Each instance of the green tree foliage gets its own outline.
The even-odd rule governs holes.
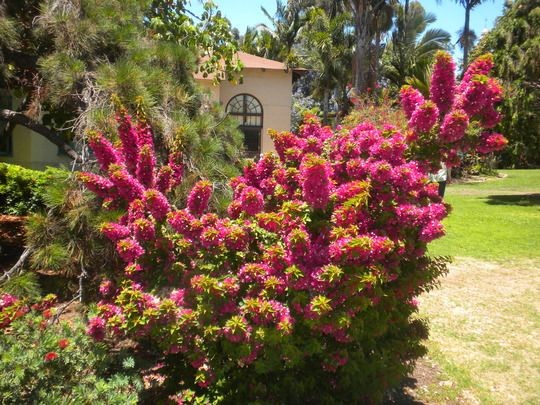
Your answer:
[[[44,188],[61,171],[58,169],[49,168],[45,171],[38,171],[24,168],[20,166],[4,163],[0,163],[0,214],[17,215],[22,216],[36,211],[44,207]]]
[[[379,77],[380,59],[383,47],[383,38],[386,32],[391,29],[394,12],[393,6],[397,4],[397,0],[311,0],[310,4],[325,9],[331,18],[343,13],[350,13],[352,20],[352,25],[350,29],[354,34],[353,56],[350,67],[353,74],[352,81],[357,93],[366,93],[368,88],[373,89]]]
[[[262,23],[254,27],[248,27],[241,41],[241,49],[246,52],[270,59],[281,61],[292,67],[299,65],[299,59],[295,45],[298,43],[300,33],[306,22],[306,14],[308,1],[304,0],[294,1],[290,1],[284,4],[281,0],[276,0],[276,12],[272,15],[265,7],[261,7],[262,11],[270,22],[270,25]]]
[[[351,26],[351,17],[347,12],[332,17],[322,8],[311,8],[307,16],[307,24],[302,34],[302,48],[306,65],[311,67],[316,73],[314,84],[314,96],[322,101],[323,120],[327,122],[330,97],[334,91],[342,104],[347,103],[346,87],[351,78],[350,64],[352,59],[352,46],[354,39],[347,28]]]
[[[494,28],[483,36],[472,54],[477,55],[487,52],[493,52],[496,74],[503,80],[506,96],[502,104],[503,119],[500,124],[500,131],[506,135],[510,142],[508,149],[502,155],[504,165],[515,167],[526,167],[540,165],[540,11],[540,2],[536,0],[519,0],[507,3],[504,15],[497,20]]]
[[[448,49],[451,38],[450,34],[443,30],[435,28],[427,28],[436,21],[436,17],[431,13],[427,13],[419,2],[414,1],[409,5],[407,13],[402,5],[395,5],[397,19],[389,41],[386,46],[383,57],[383,76],[394,86],[398,88],[405,84],[409,84],[422,91],[426,96],[429,92],[429,85],[430,69],[435,53],[439,50]]]
[[[65,277],[70,281],[58,291],[63,297],[68,299],[78,290],[80,285],[76,277],[82,277],[83,288],[78,292],[83,294],[82,299],[89,299],[94,294],[88,294],[88,286],[97,274],[105,274],[113,270],[117,261],[117,257],[114,251],[106,244],[99,230],[101,222],[119,217],[115,210],[99,210],[100,206],[93,195],[84,190],[71,176],[65,173],[59,173],[49,186],[44,189],[44,195],[45,209],[35,213],[28,218],[26,229],[27,244],[31,247],[30,267],[35,270],[44,270],[49,273]]]
[[[205,1],[203,7],[204,11],[201,16],[197,16],[190,12],[186,7],[187,0],[153,0],[148,13],[149,25],[158,39],[164,39],[182,44],[186,44],[189,48],[197,50],[201,55],[205,56],[204,60],[199,64],[198,69],[205,77],[211,74],[217,79],[224,80],[237,77],[241,70],[241,64],[235,56],[239,46],[233,36],[230,23],[227,19],[223,17],[213,1]]]
[[[255,55],[269,59],[280,60],[280,54],[282,54],[282,48],[280,43],[275,38],[269,30],[260,30],[255,27],[247,27],[244,35],[240,39],[240,49],[245,52],[250,54]]]
[[[381,36],[392,27],[393,7],[397,0],[352,0],[346,1],[342,0],[346,8],[352,13],[355,38],[355,48],[352,66],[354,75],[353,78],[353,84],[357,91],[364,93],[370,88],[374,88],[378,78],[378,71],[381,52]]]

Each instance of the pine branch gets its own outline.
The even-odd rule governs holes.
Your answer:
[[[14,124],[18,124],[30,129],[35,132],[43,136],[51,142],[64,150],[68,156],[77,162],[82,162],[81,158],[77,152],[64,140],[62,136],[58,134],[49,128],[33,120],[20,112],[6,109],[0,109],[0,119]]]
[[[63,312],[74,302],[78,299],[81,303],[83,300],[83,296],[84,290],[83,283],[83,279],[86,279],[88,277],[88,273],[85,268],[83,264],[81,264],[81,272],[79,276],[78,275],[79,281],[79,289],[76,295],[72,297],[72,299],[62,306],[57,309],[56,313],[53,318],[52,317],[48,324],[52,324],[58,321]]]
[[[58,321],[63,312],[74,302],[78,299],[79,299],[83,298],[80,292],[79,293],[75,295],[72,299],[61,307],[59,307],[56,311],[55,315],[51,319],[48,324],[51,325]]]
[[[27,258],[33,250],[29,247],[27,247],[23,252],[18,260],[12,268],[6,272],[1,276],[0,277],[0,283],[4,282],[6,279],[10,279],[12,275],[14,275],[24,264]]]

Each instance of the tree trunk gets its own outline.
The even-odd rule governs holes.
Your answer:
[[[350,0],[350,7],[353,11],[355,30],[355,35],[356,47],[353,61],[354,86],[360,94],[365,92],[369,86],[368,79],[370,74],[371,64],[371,37],[369,31],[369,18],[366,0]]]
[[[470,45],[469,40],[470,42],[470,26],[469,28],[470,20],[470,11],[471,11],[470,7],[466,7],[465,10],[465,22],[463,32],[464,41],[463,42],[463,71],[464,73],[468,65],[468,57]]]
[[[43,136],[51,142],[59,147],[72,159],[78,162],[81,162],[81,158],[77,152],[72,148],[69,145],[62,136],[53,131],[47,127],[31,119],[25,115],[23,113],[6,109],[0,109],[0,119],[14,124],[18,124],[30,129],[35,132]]]
[[[377,83],[379,72],[379,63],[381,38],[381,34],[377,33],[375,37],[375,43],[371,53],[371,73],[369,83],[369,87],[370,85],[372,91],[374,91]]]
[[[330,90],[327,88],[325,88],[323,98],[323,121],[326,125],[328,122],[329,102],[330,96]]]

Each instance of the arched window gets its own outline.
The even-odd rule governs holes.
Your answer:
[[[263,109],[261,104],[258,99],[251,95],[247,94],[240,94],[233,97],[228,103],[225,111],[239,122],[239,127],[244,134],[244,144],[247,154],[252,157],[255,157],[259,155],[261,151],[261,132],[263,125]]]

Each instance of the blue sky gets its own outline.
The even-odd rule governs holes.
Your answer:
[[[268,23],[267,19],[261,10],[261,6],[265,7],[272,15],[276,8],[276,4],[275,0],[213,0],[222,12],[231,22],[234,27],[238,28],[241,34],[243,34],[247,26],[254,26],[260,23]],[[438,5],[437,0],[423,0],[421,3],[427,11],[434,13],[437,17],[437,22],[431,26],[441,28],[452,34],[454,44],[458,37],[456,33],[463,26],[464,16],[464,12],[463,8],[451,0],[441,0]],[[484,3],[472,10],[471,17],[471,27],[479,37],[483,30],[492,28],[496,17],[500,16],[503,10],[504,0],[485,0]],[[191,0],[191,10],[197,13],[200,12],[201,8],[199,0]],[[460,54],[456,49],[455,51],[456,56]]]

